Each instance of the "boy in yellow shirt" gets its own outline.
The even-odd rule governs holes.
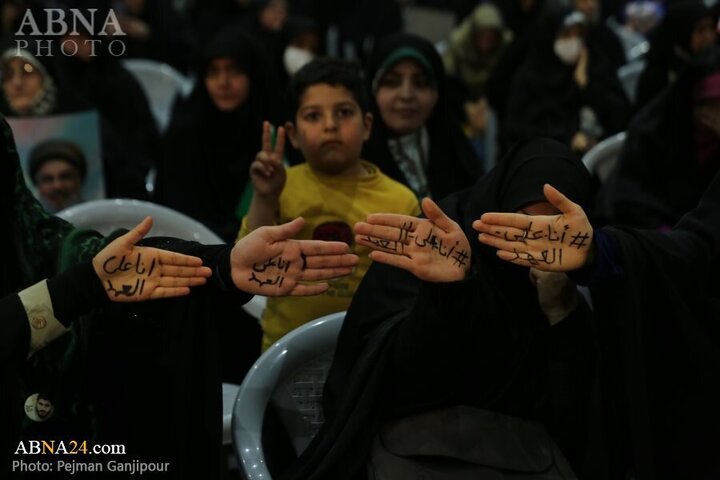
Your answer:
[[[254,192],[247,215],[243,218],[239,238],[260,226],[278,224],[302,215],[306,222],[296,239],[339,240],[350,244],[351,252],[360,256],[360,262],[350,276],[330,282],[330,288],[322,295],[312,298],[291,297],[269,298],[261,322],[263,330],[263,351],[290,331],[315,318],[347,309],[354,293],[371,262],[368,256],[370,249],[355,243],[352,228],[357,221],[365,221],[368,214],[378,212],[418,215],[420,211],[417,199],[411,190],[386,176],[374,165],[360,158],[363,144],[369,138],[373,118],[367,111],[368,101],[360,71],[352,64],[342,60],[324,58],[315,60],[296,73],[290,83],[290,106],[295,120],[279,128],[275,147],[271,145],[270,124],[265,122],[263,134],[263,148],[249,169]],[[286,133],[294,147],[301,151],[306,162],[286,169],[282,163]]]

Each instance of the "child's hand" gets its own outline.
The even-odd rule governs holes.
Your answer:
[[[257,155],[250,167],[250,177],[256,194],[262,197],[273,197],[278,198],[283,189],[286,181],[286,174],[283,162],[285,139],[285,132],[283,127],[278,128],[275,146],[273,147],[271,139],[271,127],[270,123],[266,121],[263,125],[263,148]]]

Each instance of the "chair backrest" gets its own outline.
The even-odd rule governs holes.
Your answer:
[[[256,362],[244,379],[234,405],[232,423],[234,446],[241,467],[248,480],[267,480],[271,478],[266,465],[262,445],[262,429],[266,407],[273,402],[298,454],[304,450],[317,432],[324,421],[321,403],[324,382],[331,364],[338,335],[345,317],[345,312],[339,312],[312,321],[292,331],[270,347]]]
[[[603,140],[593,147],[583,156],[582,160],[587,169],[602,182],[606,180],[618,160],[619,155],[626,138],[626,132],[621,132]]]
[[[173,105],[177,95],[186,96],[190,93],[193,87],[192,81],[167,64],[147,59],[123,59],[122,64],[139,82],[146,96],[160,132],[164,132],[169,123]]]
[[[222,441],[223,445],[228,445],[232,444],[232,412],[237,395],[240,386],[235,384],[227,383],[222,383],[223,428]]]
[[[151,231],[151,236],[170,236],[186,240],[195,241],[206,244],[224,244],[225,242],[207,227],[201,223],[184,214],[163,206],[149,202],[131,199],[105,199],[85,202],[62,210],[57,215],[79,228],[95,229],[105,236],[118,228],[131,228],[144,219],[148,215],[153,217],[153,227]]]
[[[416,5],[406,5],[403,9],[404,31],[420,35],[434,43],[441,42],[449,37],[456,23],[454,14],[448,11]]]
[[[637,97],[637,90],[639,79],[646,65],[645,60],[637,60],[630,63],[626,64],[619,68],[617,72],[618,78],[630,102],[634,104]]]

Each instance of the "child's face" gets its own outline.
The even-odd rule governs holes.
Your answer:
[[[222,57],[213,59],[208,68],[205,78],[205,84],[209,95],[216,107],[221,111],[228,112],[235,110],[244,104],[248,98],[251,86],[249,77],[239,69],[234,59]]]
[[[293,146],[301,150],[305,159],[313,169],[330,174],[340,174],[347,173],[358,167],[363,144],[369,137],[372,120],[371,114],[364,114],[351,92],[344,87],[318,83],[307,88],[301,98],[294,125],[288,124],[288,133]]]

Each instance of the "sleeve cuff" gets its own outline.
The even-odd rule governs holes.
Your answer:
[[[49,290],[48,291],[47,280],[42,281],[18,293],[18,295],[27,315],[30,328],[30,355],[41,349],[69,330],[56,318],[54,313]]]
[[[231,254],[232,250],[229,248],[220,255],[218,263],[214,273],[219,286],[222,291],[231,291],[236,289],[232,276],[231,265]]]
[[[109,300],[103,286],[94,269],[91,262],[84,262],[73,266],[64,272],[47,280],[47,284],[56,318],[67,327],[77,318],[91,310],[102,305]]]

